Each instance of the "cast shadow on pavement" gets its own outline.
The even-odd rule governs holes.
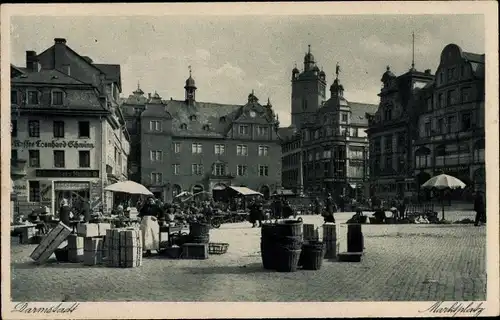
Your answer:
[[[250,263],[245,265],[223,266],[213,266],[201,267],[183,268],[187,273],[194,274],[240,274],[263,273],[271,273],[272,271],[263,269],[262,263]]]
[[[103,267],[105,266],[98,266],[100,265],[92,266],[85,266],[81,263],[69,263],[63,262],[65,263],[58,262],[55,260],[49,260],[47,263],[40,265],[32,261],[25,262],[13,263],[11,265],[11,269],[33,269],[46,268],[69,269],[80,268],[85,267],[90,268]]]

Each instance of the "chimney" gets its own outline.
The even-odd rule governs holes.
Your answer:
[[[66,64],[62,66],[62,72],[67,75],[69,76],[71,75],[70,70],[70,65]]]
[[[39,65],[37,55],[38,54],[34,51],[26,51],[26,68],[31,72],[38,72],[39,70]]]
[[[58,70],[63,71],[63,67],[66,63],[65,46],[66,48],[66,39],[62,38],[55,38],[54,41],[55,42],[54,49],[54,68]]]
[[[431,69],[427,69],[423,72],[426,74],[431,75]]]

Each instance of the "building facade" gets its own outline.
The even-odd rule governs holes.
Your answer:
[[[88,57],[82,57],[66,45],[66,40],[57,38],[53,46],[38,55],[32,51],[26,51],[26,68],[11,66],[11,134],[12,138],[11,153],[11,173],[20,213],[27,214],[35,207],[46,206],[56,213],[63,197],[69,200],[71,205],[78,207],[81,202],[90,200],[92,208],[110,209],[113,204],[112,194],[105,192],[104,188],[109,184],[127,178],[127,159],[129,151],[128,134],[124,126],[125,122],[117,104],[117,99],[121,90],[119,66],[94,64]]]
[[[142,100],[143,93],[137,92],[123,103],[123,108],[144,109],[140,114],[140,158],[134,159],[140,168],[140,182],[148,187],[158,197],[170,202],[181,191],[197,193],[202,191],[211,192],[216,189],[231,185],[248,187],[261,192],[266,198],[281,185],[281,151],[277,133],[277,120],[270,103],[262,106],[252,91],[244,105],[229,105],[196,101],[196,83],[190,75],[185,84],[185,98],[181,100],[164,100],[156,93]],[[135,113],[127,110],[127,114]],[[142,104],[137,102],[147,100]]]
[[[413,175],[413,152],[412,143],[415,138],[418,115],[421,111],[418,104],[414,103],[414,96],[416,92],[432,83],[434,77],[429,69],[419,73],[413,66],[410,70],[403,75],[395,76],[388,67],[381,79],[382,87],[379,94],[380,102],[377,111],[373,116],[369,116],[369,127],[367,131],[370,148],[370,194],[383,198],[391,199],[400,196],[411,196],[415,190],[415,185]]]
[[[467,186],[465,193],[459,189],[452,194],[452,198],[461,199],[469,197],[474,190],[485,190],[485,124],[484,119],[485,111],[484,107],[485,95],[485,55],[465,52],[458,46],[454,44],[449,44],[442,51],[434,82],[419,93],[418,102],[422,111],[418,117],[418,133],[413,146],[415,158],[414,174],[417,182],[417,188],[432,176],[442,173],[454,176],[462,180]]]
[[[283,187],[300,194],[315,195],[323,195],[330,193],[335,196],[346,195],[353,197],[358,197],[365,194],[365,187],[369,173],[366,169],[368,165],[368,141],[365,131],[368,126],[367,114],[372,114],[377,109],[375,105],[347,101],[344,97],[344,89],[338,77],[340,70],[339,66],[336,67],[336,78],[330,88],[331,97],[326,102],[324,89],[326,85],[326,77],[324,72],[318,68],[310,49],[304,58],[304,69],[301,73],[296,67],[292,71],[292,125],[287,128],[280,128],[279,132],[282,143],[282,181]]]

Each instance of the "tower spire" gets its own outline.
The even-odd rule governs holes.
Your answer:
[[[308,52],[310,55],[311,51],[311,46],[309,43],[308,48]]]
[[[412,33],[412,61],[411,70],[415,70],[415,35],[413,31]]]
[[[336,80],[338,80],[338,77],[341,70],[340,71],[340,67],[339,62],[337,62],[336,67]]]
[[[189,73],[190,78],[192,74],[192,68],[190,64],[188,67]]]

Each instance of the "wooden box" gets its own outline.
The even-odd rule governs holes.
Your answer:
[[[75,234],[70,234],[67,239],[68,245],[67,244],[68,254],[68,261],[71,262],[76,263],[81,262],[83,261],[84,253],[84,238],[79,236]]]
[[[79,236],[84,237],[102,237],[106,235],[106,230],[111,229],[111,225],[108,223],[80,223],[77,227],[77,232]]]
[[[71,228],[65,225],[61,221],[56,227],[52,229],[31,254],[30,257],[38,263],[40,264],[45,263],[54,252],[67,238],[71,233]]]
[[[361,262],[362,253],[344,252],[338,254],[338,261],[343,262]]]
[[[26,226],[21,228],[21,244],[32,244],[33,242],[33,238],[35,237],[36,233],[36,226],[34,225],[32,226]]]
[[[101,264],[103,261],[103,238],[84,238],[84,253],[83,264],[87,266],[91,266]]]
[[[182,254],[182,258],[189,259],[208,259],[209,255],[208,248],[208,243],[185,243],[183,246]]]
[[[107,265],[110,267],[124,267],[129,268],[134,267],[138,267],[142,265],[142,236],[140,230],[131,228],[123,228],[121,229],[114,229],[108,230],[106,237],[107,257]]]

